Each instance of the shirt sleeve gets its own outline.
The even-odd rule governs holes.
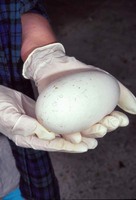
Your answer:
[[[5,136],[0,133],[0,198],[6,195],[17,187],[19,186],[20,176],[15,164],[15,162],[8,140]]]
[[[20,13],[22,14],[27,12],[31,12],[38,13],[46,17],[47,19],[48,17],[46,9],[46,5],[45,1],[41,0],[20,0]]]
[[[29,12],[33,12],[38,13],[46,18],[48,18],[46,9],[45,0],[11,0],[13,1],[5,0],[0,0],[0,84],[20,91],[30,96],[29,94],[25,92],[31,90],[26,87],[30,87],[31,84],[29,80],[28,81],[23,79],[22,74],[22,69],[21,52],[22,34],[21,15],[24,13]]]

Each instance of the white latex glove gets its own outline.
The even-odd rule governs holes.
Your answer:
[[[42,126],[41,126],[35,118],[35,101],[19,92],[8,88],[3,86],[0,86],[0,132],[2,133],[10,139],[17,145],[22,147],[31,148],[39,150],[54,151],[58,151],[74,153],[86,152],[88,149],[87,145],[83,142],[81,142],[78,144],[74,144],[60,137],[55,137],[57,136],[53,133],[49,132]],[[95,148],[95,145],[92,143],[89,148]],[[93,142],[93,139],[89,140]]]
[[[79,61],[73,57],[70,57],[65,54],[65,51],[63,45],[59,43],[55,43],[53,44],[47,45],[36,49],[30,54],[24,64],[23,69],[23,75],[25,78],[34,80],[35,83],[38,89],[39,93],[40,94],[42,90],[46,88],[48,84],[61,77],[65,75],[72,74],[74,73],[72,72],[79,72],[84,71],[90,69],[94,69],[100,71],[104,71],[91,65],[87,65]],[[114,130],[120,126],[127,126],[129,122],[128,118],[124,113],[116,111],[115,111],[108,116],[107,116],[102,120],[98,123],[92,126],[87,130],[86,130],[81,133],[77,133],[69,135],[63,135],[66,139],[71,141],[74,142],[79,142],[83,139],[81,136],[81,134],[86,137],[90,137],[95,138],[103,137],[107,132]],[[136,99],[132,93],[124,86],[120,83],[120,98],[118,103],[119,107],[120,107],[125,111],[132,114],[136,114]],[[109,72],[104,72],[107,73]]]

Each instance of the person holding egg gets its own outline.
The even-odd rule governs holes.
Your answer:
[[[1,140],[8,137],[20,176],[20,185],[17,181],[14,188],[10,186],[9,180],[5,179],[8,187],[1,196],[5,196],[11,192],[16,188],[18,183],[21,191],[20,198],[33,199],[58,199],[60,198],[58,185],[48,153],[52,151],[72,153],[82,153],[94,148],[98,145],[97,138],[101,138],[107,133],[120,127],[127,126],[129,122],[127,115],[122,112],[114,111],[117,105],[124,111],[132,114],[136,114],[136,99],[132,93],[113,76],[103,70],[90,65],[86,65],[73,57],[69,57],[66,53],[63,45],[59,43],[48,21],[45,9],[45,4],[41,1],[34,1],[24,0],[26,1],[10,2],[2,1],[0,7],[2,12],[7,12],[7,19],[11,21],[5,27],[3,16],[1,13],[1,50],[1,68],[0,73],[1,77],[0,94],[0,124]],[[34,98],[30,80],[34,82],[38,91],[38,97],[36,101],[31,98]],[[3,40],[7,37],[7,43]],[[9,13],[16,13],[13,16]],[[7,30],[11,35],[7,35]]]

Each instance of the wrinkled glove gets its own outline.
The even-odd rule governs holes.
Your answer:
[[[54,43],[54,44],[47,45],[36,49],[30,54],[24,64],[23,69],[23,75],[25,78],[34,80],[39,92],[39,94],[53,81],[65,75],[74,74],[72,73],[84,71],[89,69],[101,71],[108,73],[99,68],[97,68],[91,65],[87,65],[79,61],[73,57],[70,57],[66,56],[64,48],[62,44],[58,43]],[[114,130],[120,126],[127,126],[129,122],[128,118],[124,113],[116,111],[113,111],[109,116],[105,116],[102,120],[81,133],[77,133],[69,135],[63,135],[64,138],[73,142],[79,142],[82,140],[81,139],[86,141],[86,138],[82,138],[81,135],[87,137],[97,138],[102,137],[108,132]],[[136,99],[132,93],[124,86],[120,83],[119,82],[120,88],[120,100],[119,98],[118,106],[124,110],[125,111],[132,114],[136,114]]]
[[[0,132],[2,133],[10,139],[18,146],[40,150],[53,151],[58,151],[74,153],[86,152],[88,149],[87,145],[83,142],[78,143],[80,144],[74,144],[70,142],[65,140],[64,138],[58,137],[53,133],[52,132],[48,132],[44,127],[39,124],[35,117],[35,101],[26,96],[19,92],[8,88],[3,86],[0,86]],[[90,147],[88,147],[94,149],[96,145],[92,141],[94,140],[92,139],[91,138],[90,142]]]

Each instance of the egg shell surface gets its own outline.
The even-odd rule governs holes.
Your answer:
[[[99,121],[105,116],[112,112],[118,103],[120,91],[118,83],[116,79],[110,75],[106,73],[99,71],[93,70],[81,72],[63,77],[58,79],[53,82],[46,88],[42,92],[39,96],[36,102],[36,110],[35,110],[38,121],[47,129],[58,134],[69,134],[82,131],[88,129],[92,125]]]

